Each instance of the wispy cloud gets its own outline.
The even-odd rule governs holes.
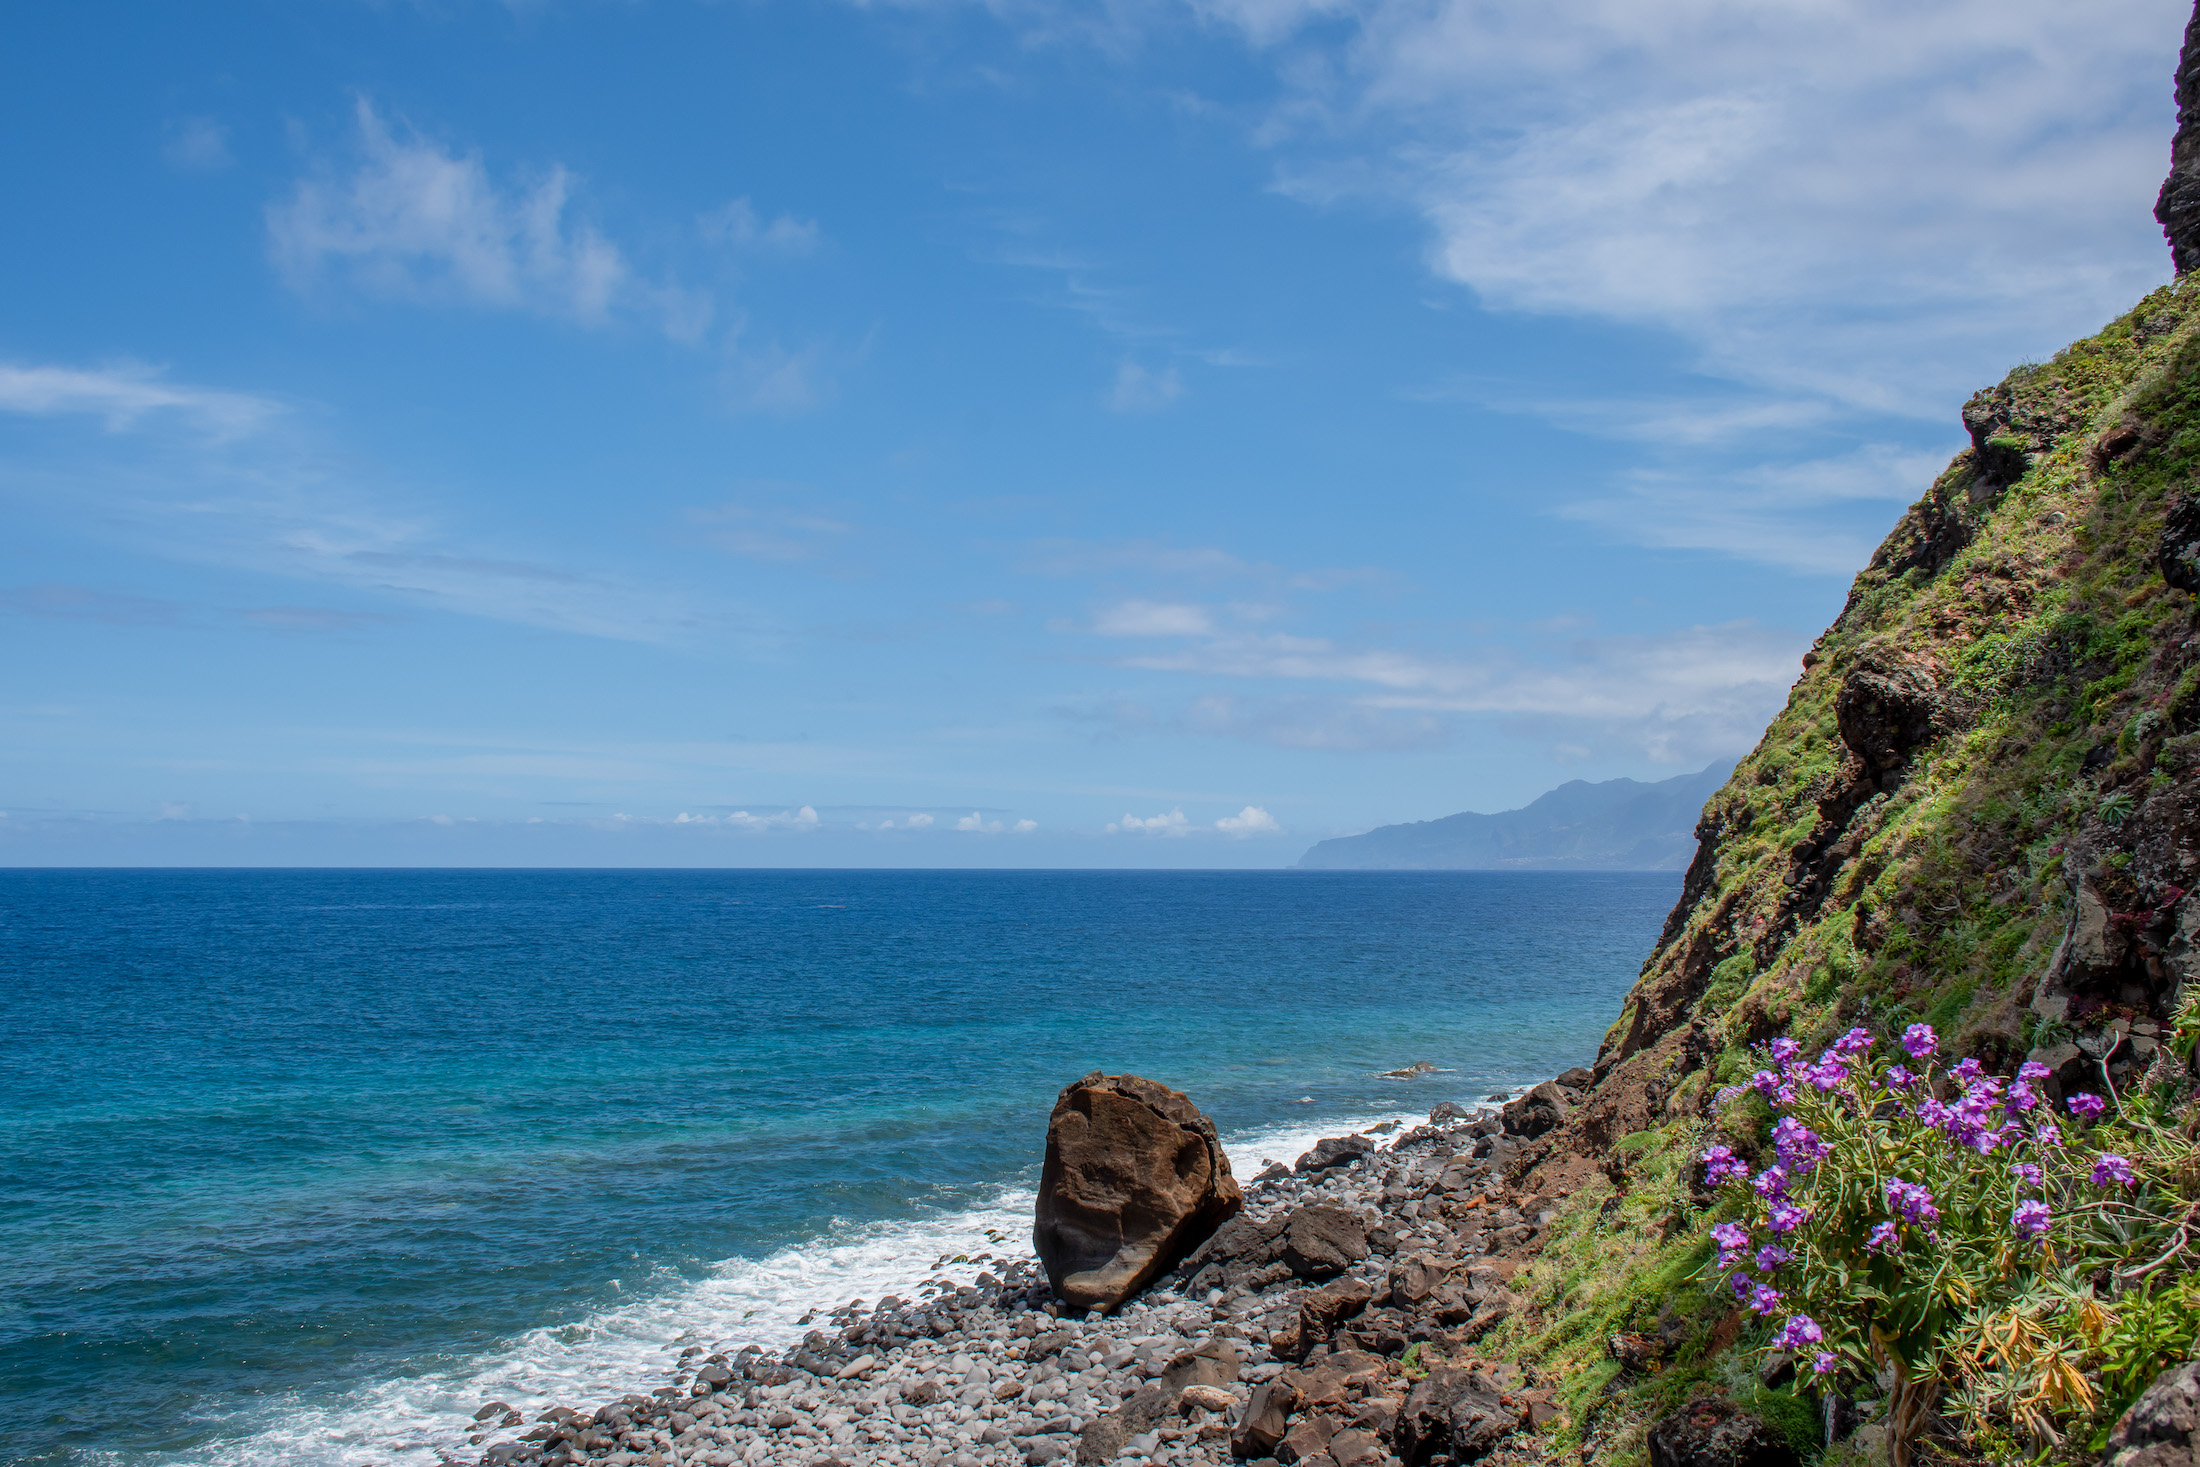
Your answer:
[[[1127,361],[1120,364],[1115,380],[1104,399],[1111,410],[1120,413],[1140,413],[1156,411],[1171,405],[1184,394],[1179,370],[1173,365],[1156,370]]]
[[[478,153],[458,153],[402,124],[392,126],[362,97],[355,106],[355,156],[347,167],[326,162],[266,212],[270,254],[286,281],[303,293],[337,281],[369,295],[404,300],[521,310],[598,326],[629,310],[653,316],[669,334],[689,339],[702,335],[711,314],[708,296],[640,276],[620,247],[572,208],[577,180],[561,165],[552,164],[528,178],[499,182]]]
[[[1207,636],[1215,630],[1212,616],[1206,608],[1191,604],[1130,600],[1103,609],[1094,619],[1094,632],[1099,635],[1113,637],[1137,637]]]
[[[1128,813],[1104,826],[1105,833],[1171,838],[1183,838],[1204,834],[1216,834],[1237,839],[1282,834],[1282,827],[1269,812],[1259,806],[1247,805],[1236,814],[1222,816],[1209,826],[1191,822],[1181,807],[1151,816],[1143,817]]]
[[[231,566],[393,598],[409,605],[623,640],[668,641],[705,633],[753,636],[755,623],[735,608],[605,568],[519,548],[443,524],[439,516],[366,482],[355,460],[269,398],[179,383],[146,369],[87,369],[54,365],[0,367],[0,414],[96,417],[107,432],[43,445],[37,459],[19,461],[4,491],[21,501],[36,498],[43,512],[81,517],[86,528],[164,559]],[[349,614],[298,607],[231,612],[271,626],[332,625]],[[50,588],[17,611],[66,615],[70,597]],[[139,615],[87,591],[73,603],[80,613]]]
[[[741,197],[701,216],[697,224],[702,237],[708,242],[733,249],[786,256],[805,256],[815,252],[821,240],[821,230],[815,220],[799,220],[783,213],[766,220],[747,197]]]
[[[229,128],[210,118],[199,116],[174,118],[166,128],[161,151],[164,158],[172,167],[185,172],[215,172],[231,166],[234,161],[228,145]]]
[[[0,412],[42,416],[80,414],[100,417],[111,431],[126,431],[148,415],[162,415],[222,439],[250,434],[284,411],[281,404],[266,396],[171,383],[156,368],[135,364],[95,368],[0,363]]]

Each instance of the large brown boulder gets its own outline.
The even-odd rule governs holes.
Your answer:
[[[1184,1094],[1137,1076],[1107,1076],[1095,1071],[1063,1089],[1051,1115],[1032,1238],[1057,1298],[1078,1308],[1113,1309],[1198,1246],[1244,1205],[1213,1124]]]

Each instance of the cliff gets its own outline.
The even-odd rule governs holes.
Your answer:
[[[1565,1373],[1570,1422],[1555,1454],[1639,1451],[1645,1423],[1706,1388],[1788,1423],[1800,1448],[1839,1434],[1844,1400],[1766,1384],[1736,1347],[1763,1343],[1764,1328],[1717,1292],[1704,1230],[1716,1212],[1694,1156],[1711,1133],[1716,1092],[1748,1081],[1768,1040],[1787,1035],[1814,1049],[1855,1025],[1884,1037],[1925,1022],[1994,1074],[2033,1060],[2052,1072],[2049,1089],[2163,1086],[2192,1130],[2190,1059],[2168,1054],[2172,1012],[2200,953],[2200,498],[2200,277],[2182,275],[2102,330],[1974,395],[1961,412],[1970,440],[1876,551],[1759,743],[1704,805],[1682,895],[1600,1051],[1584,1101],[1512,1169],[1523,1191],[1566,1200],[1523,1291],[1536,1310],[1504,1342],[1511,1355]],[[1951,1436],[1942,1456],[2085,1458],[2152,1372],[2195,1348],[2190,1330],[2153,1345],[2070,1347],[2079,1409],[2045,1414],[2028,1445]],[[2161,210],[2180,269],[2200,261],[2200,141],[2200,26],[2179,75],[2183,127]],[[1642,1340],[1665,1369],[1646,1376],[1624,1359],[1619,1339]],[[2103,1314],[2115,1314],[2121,1282],[2100,1284]]]
[[[1732,766],[1716,763],[1699,772],[1650,783],[1624,778],[1594,783],[1575,779],[1550,791],[1520,809],[1490,814],[1468,812],[1428,821],[1378,827],[1363,834],[1321,841],[1297,862],[1300,869],[1351,870],[1683,870],[1697,845],[1693,828],[1706,797],[1720,787]]]

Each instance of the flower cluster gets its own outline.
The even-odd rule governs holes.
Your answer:
[[[2083,1127],[2067,1136],[2045,1102],[2046,1067],[2027,1062],[2008,1080],[1969,1058],[1941,1067],[1942,1041],[1929,1025],[1908,1025],[1894,1053],[1877,1059],[1871,1032],[1855,1027],[1810,1059],[1792,1039],[1773,1039],[1748,1085],[1722,1092],[1722,1102],[1756,1094],[1774,1109],[1769,1154],[1758,1167],[1724,1143],[1702,1151],[1705,1183],[1734,1199],[1737,1214],[1711,1228],[1718,1270],[1741,1305],[1776,1324],[1771,1346],[1809,1359],[1815,1373],[1874,1370],[1888,1341],[1916,1367],[1939,1370],[1939,1334],[1953,1326],[1940,1304],[1952,1269],[1974,1279],[1980,1295],[2074,1247],[2078,1218],[2140,1185],[2139,1169],[2125,1156],[2100,1148],[2092,1129],[2108,1108],[2095,1094],[2071,1095],[2066,1109]]]

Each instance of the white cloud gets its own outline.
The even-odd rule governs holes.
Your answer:
[[[1005,831],[1018,834],[1028,833],[1038,828],[1037,822],[1027,819],[1020,819],[1011,824],[997,819],[988,821],[980,812],[973,811],[970,815],[958,818],[953,828],[958,832],[989,834],[999,834]],[[926,824],[931,823],[927,816]]]
[[[782,213],[766,222],[747,197],[740,197],[698,219],[698,227],[706,241],[723,246],[789,256],[804,256],[816,251],[821,232],[815,221],[798,220]]]
[[[619,247],[569,210],[576,180],[555,164],[529,181],[499,184],[478,154],[457,154],[407,128],[399,135],[363,97],[356,105],[358,159],[348,172],[324,168],[266,211],[271,257],[293,288],[307,292],[332,276],[379,297],[524,310],[599,325],[624,308],[648,308],[675,336],[694,337],[708,317],[708,302],[697,294],[640,280]]]
[[[101,417],[111,431],[124,431],[149,414],[165,414],[223,439],[251,433],[283,411],[281,404],[263,396],[173,384],[149,366],[129,365],[95,369],[0,363],[0,411],[42,416],[80,414]]]
[[[1110,823],[1104,828],[1108,834],[1131,833],[1172,837],[1181,837],[1189,834],[1193,828],[1180,807],[1163,814],[1143,818],[1127,813],[1119,821]]]
[[[1376,196],[1417,206],[1431,227],[1431,267],[1501,309],[1601,317],[1680,331],[1718,370],[1885,412],[1936,412],[1994,365],[2086,331],[2168,274],[2168,260],[2146,211],[2164,170],[2172,117],[2169,81],[2187,8],[2176,0],[1947,0],[1923,7],[1892,0],[1617,0],[1369,0],[1345,6],[1237,3],[1201,6],[1271,55],[1287,95],[1267,124],[1287,190],[1313,202]]]
[[[175,119],[169,123],[162,148],[163,157],[171,166],[183,171],[214,172],[231,166],[234,161],[228,146],[228,128],[209,118],[193,116]]]
[[[928,829],[935,823],[935,819],[930,813],[919,813],[908,817],[905,823],[909,829]]]
[[[680,813],[669,823],[677,825],[716,825],[751,833],[765,833],[785,831],[805,832],[817,829],[821,823],[819,815],[813,807],[805,805],[796,810],[761,816],[740,810],[717,816]],[[613,818],[624,821],[637,818],[622,815]]]
[[[1264,808],[1247,804],[1238,815],[1221,817],[1215,823],[1215,828],[1226,836],[1241,837],[1282,833],[1282,827]]]
[[[1183,386],[1178,369],[1172,365],[1157,371],[1126,361],[1119,366],[1116,377],[1104,400],[1111,410],[1120,413],[1152,412],[1167,407],[1183,395]]]
[[[1207,609],[1191,604],[1129,600],[1102,610],[1094,619],[1093,629],[1098,635],[1114,637],[1165,637],[1210,635],[1214,630],[1212,618]]]

